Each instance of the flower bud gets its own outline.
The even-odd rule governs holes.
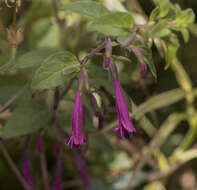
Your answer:
[[[11,45],[15,47],[16,46],[21,43],[24,39],[24,33],[23,29],[20,28],[16,31],[13,27],[9,27],[11,28],[7,29],[7,37],[8,41]]]
[[[104,62],[104,68],[110,67],[109,66],[111,62],[111,58],[110,58],[112,50],[110,37],[109,40],[108,38],[105,45],[105,49]]]

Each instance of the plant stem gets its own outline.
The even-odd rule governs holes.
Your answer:
[[[21,89],[12,97],[1,107],[0,108],[0,112],[4,111],[8,106],[12,103],[23,93],[27,86],[27,84]]]
[[[180,146],[179,148],[183,149],[184,150],[188,149],[194,142],[196,138],[197,134],[197,127],[191,127],[183,140],[183,141]]]
[[[26,182],[21,174],[19,170],[14,163],[7,150],[6,149],[6,148],[0,139],[0,149],[4,157],[7,161],[11,168],[14,173],[24,188],[26,190],[30,190],[30,189]]]
[[[151,141],[148,147],[148,149],[144,155],[140,160],[135,169],[133,172],[133,173],[127,187],[124,189],[127,190],[131,189],[131,188],[136,177],[141,170],[147,162],[151,156],[153,151],[161,146],[169,135],[176,127],[178,123],[182,120],[186,118],[186,115],[181,113],[175,113],[171,115],[170,115],[160,128],[157,133]]]
[[[50,190],[50,186],[49,183],[48,174],[46,160],[45,152],[43,149],[43,152],[40,152],[40,161],[42,174],[43,182],[46,190]]]
[[[16,47],[11,47],[11,55],[10,59],[8,63],[1,66],[0,68],[0,72],[5,70],[14,63],[14,62],[16,55]]]

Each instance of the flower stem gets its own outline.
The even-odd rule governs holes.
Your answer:
[[[30,190],[30,189],[26,182],[21,174],[19,170],[14,163],[12,159],[6,149],[6,148],[0,140],[0,149],[5,159],[6,159],[12,170],[13,171],[20,182],[25,190]]]

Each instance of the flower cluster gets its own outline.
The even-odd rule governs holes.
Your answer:
[[[117,127],[113,131],[119,135],[121,139],[124,139],[126,133],[132,135],[136,131],[132,123],[122,88],[121,87],[118,80],[118,71],[115,63],[112,57],[112,44],[110,38],[106,40],[105,47],[104,60],[103,64],[104,68],[109,70],[111,77],[113,81],[114,91],[116,99],[116,106],[119,123]],[[72,113],[72,131],[70,137],[66,141],[66,145],[70,144],[71,148],[74,147],[78,147],[85,142],[85,138],[82,132],[83,115],[82,94],[82,89],[84,80],[89,91],[88,76],[83,63],[87,59],[83,59],[81,63],[82,67],[79,78],[79,82]],[[143,77],[147,73],[147,67],[144,61],[144,58],[141,49],[131,44],[135,40],[136,36],[136,32],[134,32],[127,40],[120,45],[120,47],[128,51],[133,51],[137,57],[139,61],[140,67],[140,72]],[[98,119],[98,127],[100,131],[103,127],[104,122],[102,113],[99,110],[95,99],[93,95],[89,92],[89,98],[94,110],[95,115]],[[129,45],[130,49],[127,48]]]

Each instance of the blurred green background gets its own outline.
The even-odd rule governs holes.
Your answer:
[[[53,1],[47,0],[22,0],[22,4],[21,8],[17,14],[17,28],[24,28],[24,39],[17,49],[16,64],[20,64],[17,70],[13,69],[4,72],[0,72],[0,105],[3,105],[25,85],[27,81],[31,81],[32,76],[36,68],[37,60],[42,60],[56,50],[67,50],[72,52],[80,59],[95,46],[97,38],[96,33],[87,31],[88,18],[75,13],[60,11],[58,14],[61,22],[60,27],[55,17],[55,11]],[[142,126],[141,121],[133,121],[137,130],[132,140],[126,139],[122,141],[110,131],[109,133],[97,135],[90,135],[88,139],[88,147],[82,147],[82,152],[85,158],[89,177],[91,182],[90,190],[125,190],[126,187],[137,164],[142,160],[144,152],[150,150],[149,144],[153,138],[147,135]],[[134,189],[153,190],[197,190],[197,155],[196,151],[187,154],[183,152],[178,152],[172,156],[177,147],[180,145],[189,129],[189,125],[187,121],[181,121],[178,126],[167,138],[161,147],[157,148],[136,177],[134,183]],[[142,78],[139,73],[139,64],[123,65],[117,61],[118,68],[121,72],[120,79],[122,86],[126,93],[137,106],[148,100],[152,97],[173,89],[180,88],[180,85],[175,76],[175,71],[172,69],[164,70],[165,60],[161,58],[155,46],[153,46],[153,57],[159,79],[155,80],[149,72],[145,78]],[[14,101],[6,111],[0,113],[0,134],[1,136],[3,127],[7,125],[7,120],[11,117],[13,112],[17,106],[23,106],[26,108],[20,108],[20,114],[25,116],[25,118],[32,118],[39,121],[31,123],[36,130],[46,121],[40,121],[40,118],[49,117],[51,113],[46,113],[36,116],[37,106],[33,112],[28,110],[29,105],[38,104],[40,110],[43,103],[48,109],[52,109],[53,103],[53,90],[43,91],[37,93],[35,101],[31,99],[31,90],[28,88],[24,90],[21,96]],[[102,57],[98,55],[92,59],[92,63],[97,66],[88,65],[90,75],[91,85],[99,84],[99,88],[105,92],[108,100],[107,104],[110,112],[105,118],[104,127],[109,125],[116,118],[115,107],[115,101],[113,95],[112,83],[108,79],[107,71],[102,70],[101,62],[103,61]],[[197,67],[196,63],[197,57],[197,25],[193,24],[189,26],[190,34],[189,42],[185,43],[180,34],[178,34],[181,42],[177,57],[191,79],[194,89],[197,85]],[[66,189],[75,190],[82,189],[82,179],[71,149],[65,148],[62,156],[63,182],[62,189]],[[4,1],[0,0],[0,67],[8,62],[10,57],[10,45],[7,39],[7,28],[13,23],[13,8],[7,7]],[[143,8],[145,14],[149,15],[155,6],[151,0],[99,0],[109,8],[120,10],[126,9],[134,13],[139,13],[139,5]],[[145,115],[158,130],[167,117],[173,113],[178,112],[184,112],[187,106],[187,102],[184,98],[180,98],[176,103],[168,105],[155,111],[151,111]],[[74,82],[74,87],[69,91],[68,95],[60,104],[60,110],[58,114],[59,121],[66,135],[71,132],[71,112],[77,84]],[[53,184],[56,166],[53,151],[55,147],[55,143],[58,137],[47,122],[47,131],[44,140],[46,152],[47,165],[49,174],[49,182]],[[0,153],[0,190],[21,190],[21,186],[4,157]],[[30,156],[32,169],[32,173],[35,184],[35,189],[45,189],[41,177],[41,172],[39,162],[39,154],[36,149],[36,144],[39,133],[32,133],[30,136]],[[26,137],[21,136],[5,140],[5,145],[16,166],[21,170],[21,166],[23,150]],[[172,0],[171,3],[178,3],[182,9],[192,8],[197,16],[197,0]],[[10,125],[15,126],[15,130],[21,126],[21,121],[25,123],[25,119],[17,115]],[[90,120],[86,120],[87,129],[97,128],[97,119],[93,116]],[[197,146],[196,142],[197,138],[194,134],[194,138],[187,151],[196,150]],[[37,56],[40,52],[40,57],[34,57],[34,52],[27,58],[21,56],[31,51],[35,51]],[[56,5],[59,6],[73,1],[65,0],[58,0]],[[155,174],[158,178],[152,183],[151,178]],[[87,103],[89,113],[93,115],[93,111]],[[26,68],[25,63],[28,62],[33,66]],[[95,80],[91,75],[96,75],[99,80]],[[192,104],[195,108],[197,102],[193,100]],[[174,163],[179,165],[173,171]],[[162,173],[164,173],[164,177],[158,177]],[[117,47],[113,52],[120,51]],[[165,171],[170,172],[168,176]],[[172,99],[170,95],[167,99]],[[59,87],[63,90],[64,86]],[[65,84],[69,81],[66,79]],[[163,100],[157,99],[158,102]],[[87,100],[87,96],[83,99]],[[183,158],[183,162],[179,158]]]

